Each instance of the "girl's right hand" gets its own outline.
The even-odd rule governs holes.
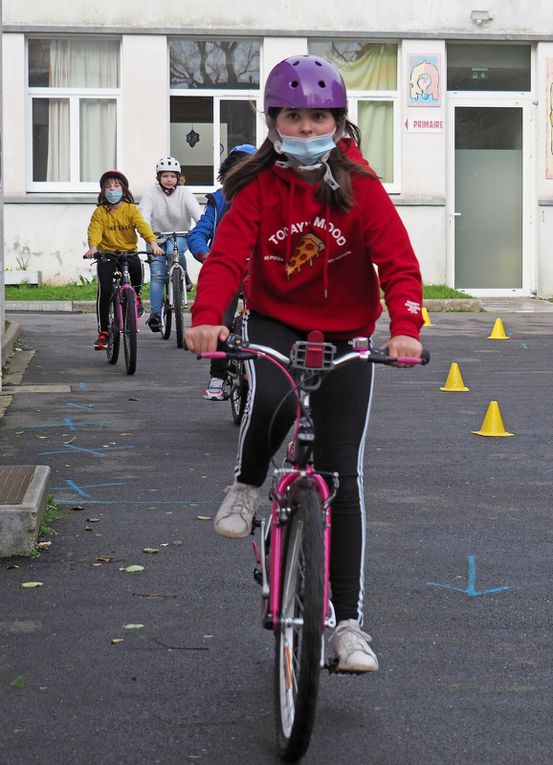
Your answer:
[[[187,330],[185,338],[187,349],[197,354],[205,352],[209,352],[216,351],[219,342],[224,342],[228,337],[230,333],[229,329],[223,325],[200,325]]]

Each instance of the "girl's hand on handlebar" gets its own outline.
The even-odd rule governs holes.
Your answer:
[[[419,358],[423,349],[421,343],[415,338],[403,335],[392,336],[381,348],[391,357],[406,357]],[[404,367],[409,367],[413,364],[397,363],[393,366]]]
[[[223,325],[200,325],[187,330],[185,337],[187,349],[197,354],[216,351],[219,342],[224,342],[228,337],[230,333],[229,329]]]
[[[88,259],[92,259],[96,253],[97,251],[97,247],[93,245],[91,246],[90,246],[88,250],[83,257]]]
[[[150,246],[151,246],[152,253],[155,257],[162,256],[166,253],[164,251],[155,241],[153,242],[152,242]]]

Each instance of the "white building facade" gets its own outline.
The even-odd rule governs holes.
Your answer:
[[[348,86],[350,119],[361,126],[364,154],[383,180],[411,236],[426,283],[444,283],[475,295],[553,295],[553,7],[550,0],[503,0],[499,2],[402,0],[386,3],[274,0],[266,6],[215,0],[203,5],[187,0],[73,1],[3,0],[4,267],[40,270],[45,281],[68,282],[90,272],[83,264],[87,226],[96,201],[99,175],[116,166],[128,175],[136,199],[154,182],[155,161],[169,153],[181,160],[188,184],[202,202],[206,193],[216,188],[219,163],[233,146],[245,142],[260,145],[265,135],[262,101],[263,82],[273,65],[286,56],[311,52],[331,59],[341,70]]]

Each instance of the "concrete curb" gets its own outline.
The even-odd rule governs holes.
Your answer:
[[[32,552],[38,540],[39,529],[47,506],[50,467],[42,465],[35,466],[15,466],[1,469],[6,471],[30,468],[33,472],[21,502],[14,502],[6,504],[0,504],[0,558],[27,555]]]
[[[96,313],[96,301],[6,301],[6,311],[38,311],[88,313]],[[429,312],[479,312],[484,310],[479,300],[475,299],[428,299],[423,302]],[[144,301],[144,307],[146,311],[150,310],[149,301]],[[193,304],[191,300],[189,307]],[[383,300],[383,309],[385,305]]]
[[[17,322],[11,321],[9,325],[2,335],[1,358],[1,367],[4,367],[11,353],[16,341],[19,336],[21,331],[20,326]]]

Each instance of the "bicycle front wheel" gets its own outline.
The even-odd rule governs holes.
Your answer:
[[[136,299],[134,290],[126,290],[125,293],[123,306],[124,322],[123,338],[124,346],[124,353],[126,369],[128,375],[134,374],[136,370],[137,358],[137,334],[136,311]]]
[[[172,317],[172,309],[169,298],[168,282],[164,287],[164,291],[161,309],[161,333],[162,339],[167,340],[169,339],[171,333]]]
[[[180,269],[175,267],[172,274],[173,301],[173,305],[175,320],[175,326],[177,345],[179,348],[183,348],[184,344],[184,305],[183,301],[184,289],[183,277]]]
[[[115,365],[118,361],[120,346],[120,331],[117,316],[117,306],[115,298],[110,301],[109,312],[107,355],[108,363]]]
[[[292,512],[286,531],[282,572],[280,620],[275,635],[275,688],[277,739],[281,757],[288,762],[295,762],[303,756],[308,748],[314,723],[319,680],[323,629],[323,588],[324,566],[323,539],[323,511],[319,495],[313,482],[300,479],[292,488],[290,497]]]

